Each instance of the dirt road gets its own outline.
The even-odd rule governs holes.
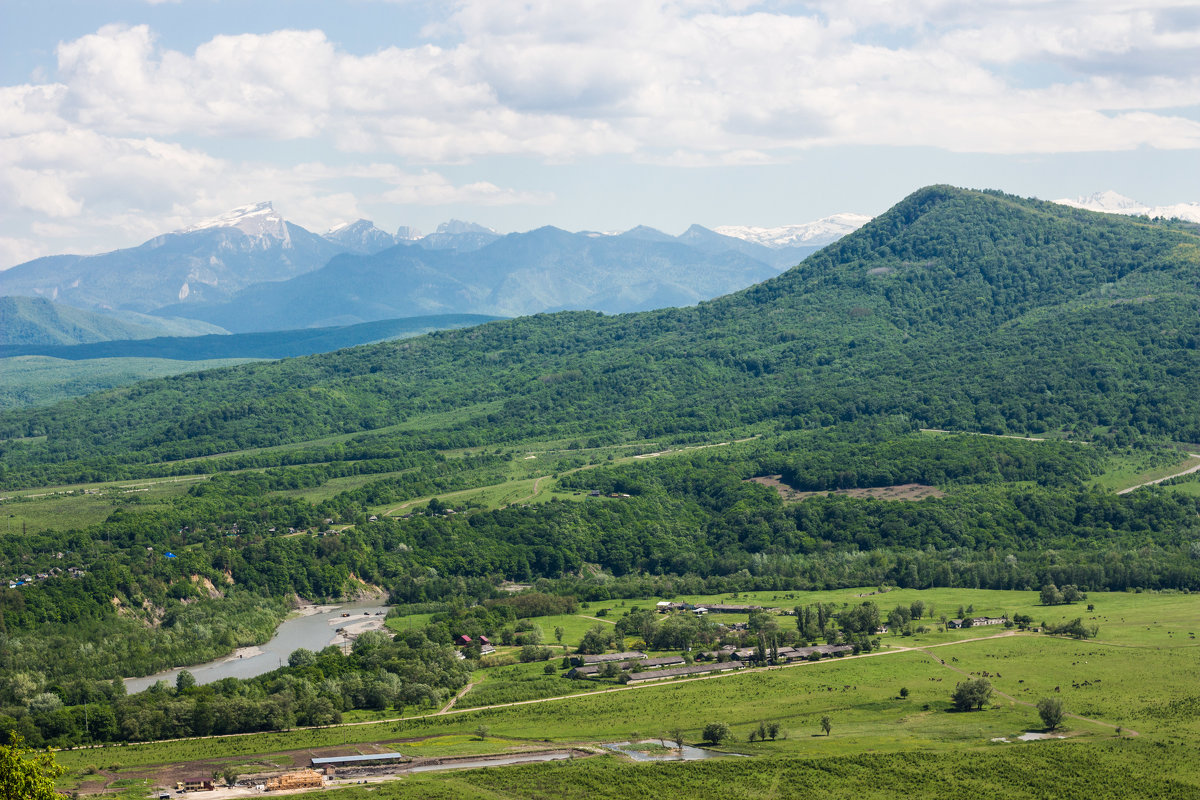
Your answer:
[[[1143,487],[1158,484],[1171,479],[1200,471],[1200,461],[1182,470],[1160,478],[1135,485],[1118,491],[1118,495],[1126,494]],[[1200,459],[1200,454],[1192,453],[1188,453],[1189,458]]]

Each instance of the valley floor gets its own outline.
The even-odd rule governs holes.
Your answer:
[[[1118,768],[1164,789],[1163,797],[1200,796],[1200,771],[1185,758],[1200,741],[1194,674],[1200,666],[1200,646],[1194,636],[1200,599],[1186,594],[1092,593],[1093,609],[1037,606],[1035,593],[943,589],[919,591],[846,590],[785,596],[769,592],[743,594],[738,602],[786,605],[816,599],[856,602],[867,596],[887,605],[920,599],[942,610],[971,602],[979,614],[1036,612],[1052,620],[1080,614],[1100,627],[1098,639],[1078,640],[1005,630],[944,630],[909,636],[883,635],[881,649],[870,654],[634,686],[597,682],[590,693],[525,699],[461,709],[473,694],[542,664],[480,669],[455,706],[313,729],[60,752],[57,759],[69,768],[62,788],[133,798],[191,775],[222,773],[263,776],[306,767],[313,756],[394,751],[422,760],[511,756],[551,750],[575,753],[568,762],[462,771],[360,776],[368,787],[332,783],[322,795],[337,798],[409,796],[614,797],[641,787],[665,792],[691,789],[742,780],[748,768],[756,776],[750,785],[728,789],[726,797],[795,797],[786,782],[756,783],[772,773],[833,796],[899,797],[915,788],[952,787],[966,769],[973,778],[963,786],[986,796],[1122,797],[1098,784]],[[681,764],[638,765],[599,748],[608,742],[669,738],[679,728],[688,744],[699,744],[704,726],[717,721],[729,724],[733,736],[717,749],[744,757]],[[956,682],[987,676],[996,692],[983,711],[952,712],[948,698]],[[1069,715],[1060,730],[1045,731],[1034,706],[1042,697],[1060,697]],[[621,607],[581,609],[577,631],[597,611],[610,621]],[[752,742],[750,735],[766,722],[779,725],[777,738]],[[872,764],[879,784],[865,792],[860,771]],[[1029,734],[1047,734],[1052,740],[1020,741]],[[557,678],[568,692],[581,682]],[[819,723],[826,715],[832,722],[827,736]],[[1031,764],[1050,771],[1038,776],[1028,772]],[[1013,784],[1014,764],[1025,782]],[[1151,775],[1156,762],[1170,769]]]

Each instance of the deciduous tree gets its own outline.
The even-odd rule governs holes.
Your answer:
[[[24,738],[14,732],[10,744],[0,746],[0,800],[59,800],[54,788],[55,781],[65,770],[54,761],[53,755],[49,752],[35,753],[24,746]]]

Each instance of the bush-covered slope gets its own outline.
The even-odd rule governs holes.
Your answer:
[[[1200,441],[1200,407],[1192,389],[1200,380],[1196,344],[1200,339],[1200,237],[1180,226],[1101,215],[1004,195],[938,186],[918,191],[864,227],[770,282],[694,307],[608,317],[580,312],[536,316],[319,356],[170,378],[63,404],[51,410],[10,413],[0,419],[0,435],[48,437],[40,443],[7,443],[2,456],[9,471],[47,461],[174,458],[283,443],[385,426],[431,412],[456,411],[458,420],[444,425],[475,445],[510,440],[531,434],[575,436],[619,432],[646,437],[683,436],[770,421],[781,427],[804,427],[885,414],[905,414],[920,425],[996,432],[1059,429],[1123,437],[1143,433]]]
[[[121,340],[145,339],[165,335],[165,319],[163,325],[141,324],[122,321],[109,316],[50,302],[43,298],[12,296],[0,298],[0,347],[63,345]],[[3,355],[16,355],[25,353],[6,353]]]

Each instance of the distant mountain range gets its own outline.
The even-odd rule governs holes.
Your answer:
[[[1165,206],[1150,206],[1111,190],[1107,190],[1072,199],[1060,199],[1053,202],[1072,207],[1101,212],[1156,218],[1177,219],[1200,223],[1200,202],[1181,203]]]
[[[37,297],[91,310],[123,310],[203,320],[237,332],[351,324],[372,320],[445,313],[479,313],[508,316],[566,309],[588,308],[614,313],[693,303],[731,292],[772,276],[867,221],[865,216],[846,214],[788,228],[728,228],[729,235],[694,225],[677,238],[643,225],[620,234],[563,231],[554,228],[504,235],[475,223],[452,220],[425,237],[408,227],[390,235],[366,219],[340,225],[319,236],[284,220],[268,201],[244,207],[131,248],[93,256],[53,256],[22,264],[0,273],[0,295]]]
[[[872,218],[865,215],[849,213],[841,213],[803,224],[768,228],[741,226],[720,226],[714,229],[719,234],[740,239],[774,249],[781,249],[797,247],[822,247],[833,242],[865,225]]]
[[[445,313],[474,313],[509,316],[567,309],[591,309],[615,313],[691,304],[731,292],[773,276],[868,221],[866,215],[842,214],[805,224],[778,228],[731,227],[716,231],[694,225],[678,237],[642,225],[623,233],[569,232],[549,227],[505,235],[475,223],[452,220],[426,236],[404,226],[391,235],[364,218],[317,235],[283,219],[269,202],[260,202],[152,239],[137,247],[91,256],[66,255],[41,258],[0,272],[0,296],[35,297],[83,309],[199,320],[238,332],[354,324],[366,321]],[[69,344],[53,337],[49,340],[10,343]],[[141,338],[132,329],[116,338]],[[144,332],[161,336],[161,323]]]
[[[91,256],[67,255],[44,257],[0,272],[0,295],[40,297],[83,308],[149,311],[174,303],[216,302],[233,296],[239,290],[257,282],[284,280],[318,268],[346,248],[282,219],[268,203],[257,203],[180,231],[160,235],[137,247]]]
[[[188,315],[233,331],[266,330],[312,325],[341,325],[377,319],[447,313],[481,313],[508,317],[570,309],[589,309],[612,313],[690,305],[748,286],[779,274],[780,269],[741,251],[758,246],[695,227],[678,239],[644,227],[618,235],[574,233],[548,227],[526,233],[510,234],[477,249],[429,249],[419,244],[397,245],[372,255],[341,254],[319,269],[285,282],[257,284],[221,304],[177,304],[157,311],[170,316]]]

